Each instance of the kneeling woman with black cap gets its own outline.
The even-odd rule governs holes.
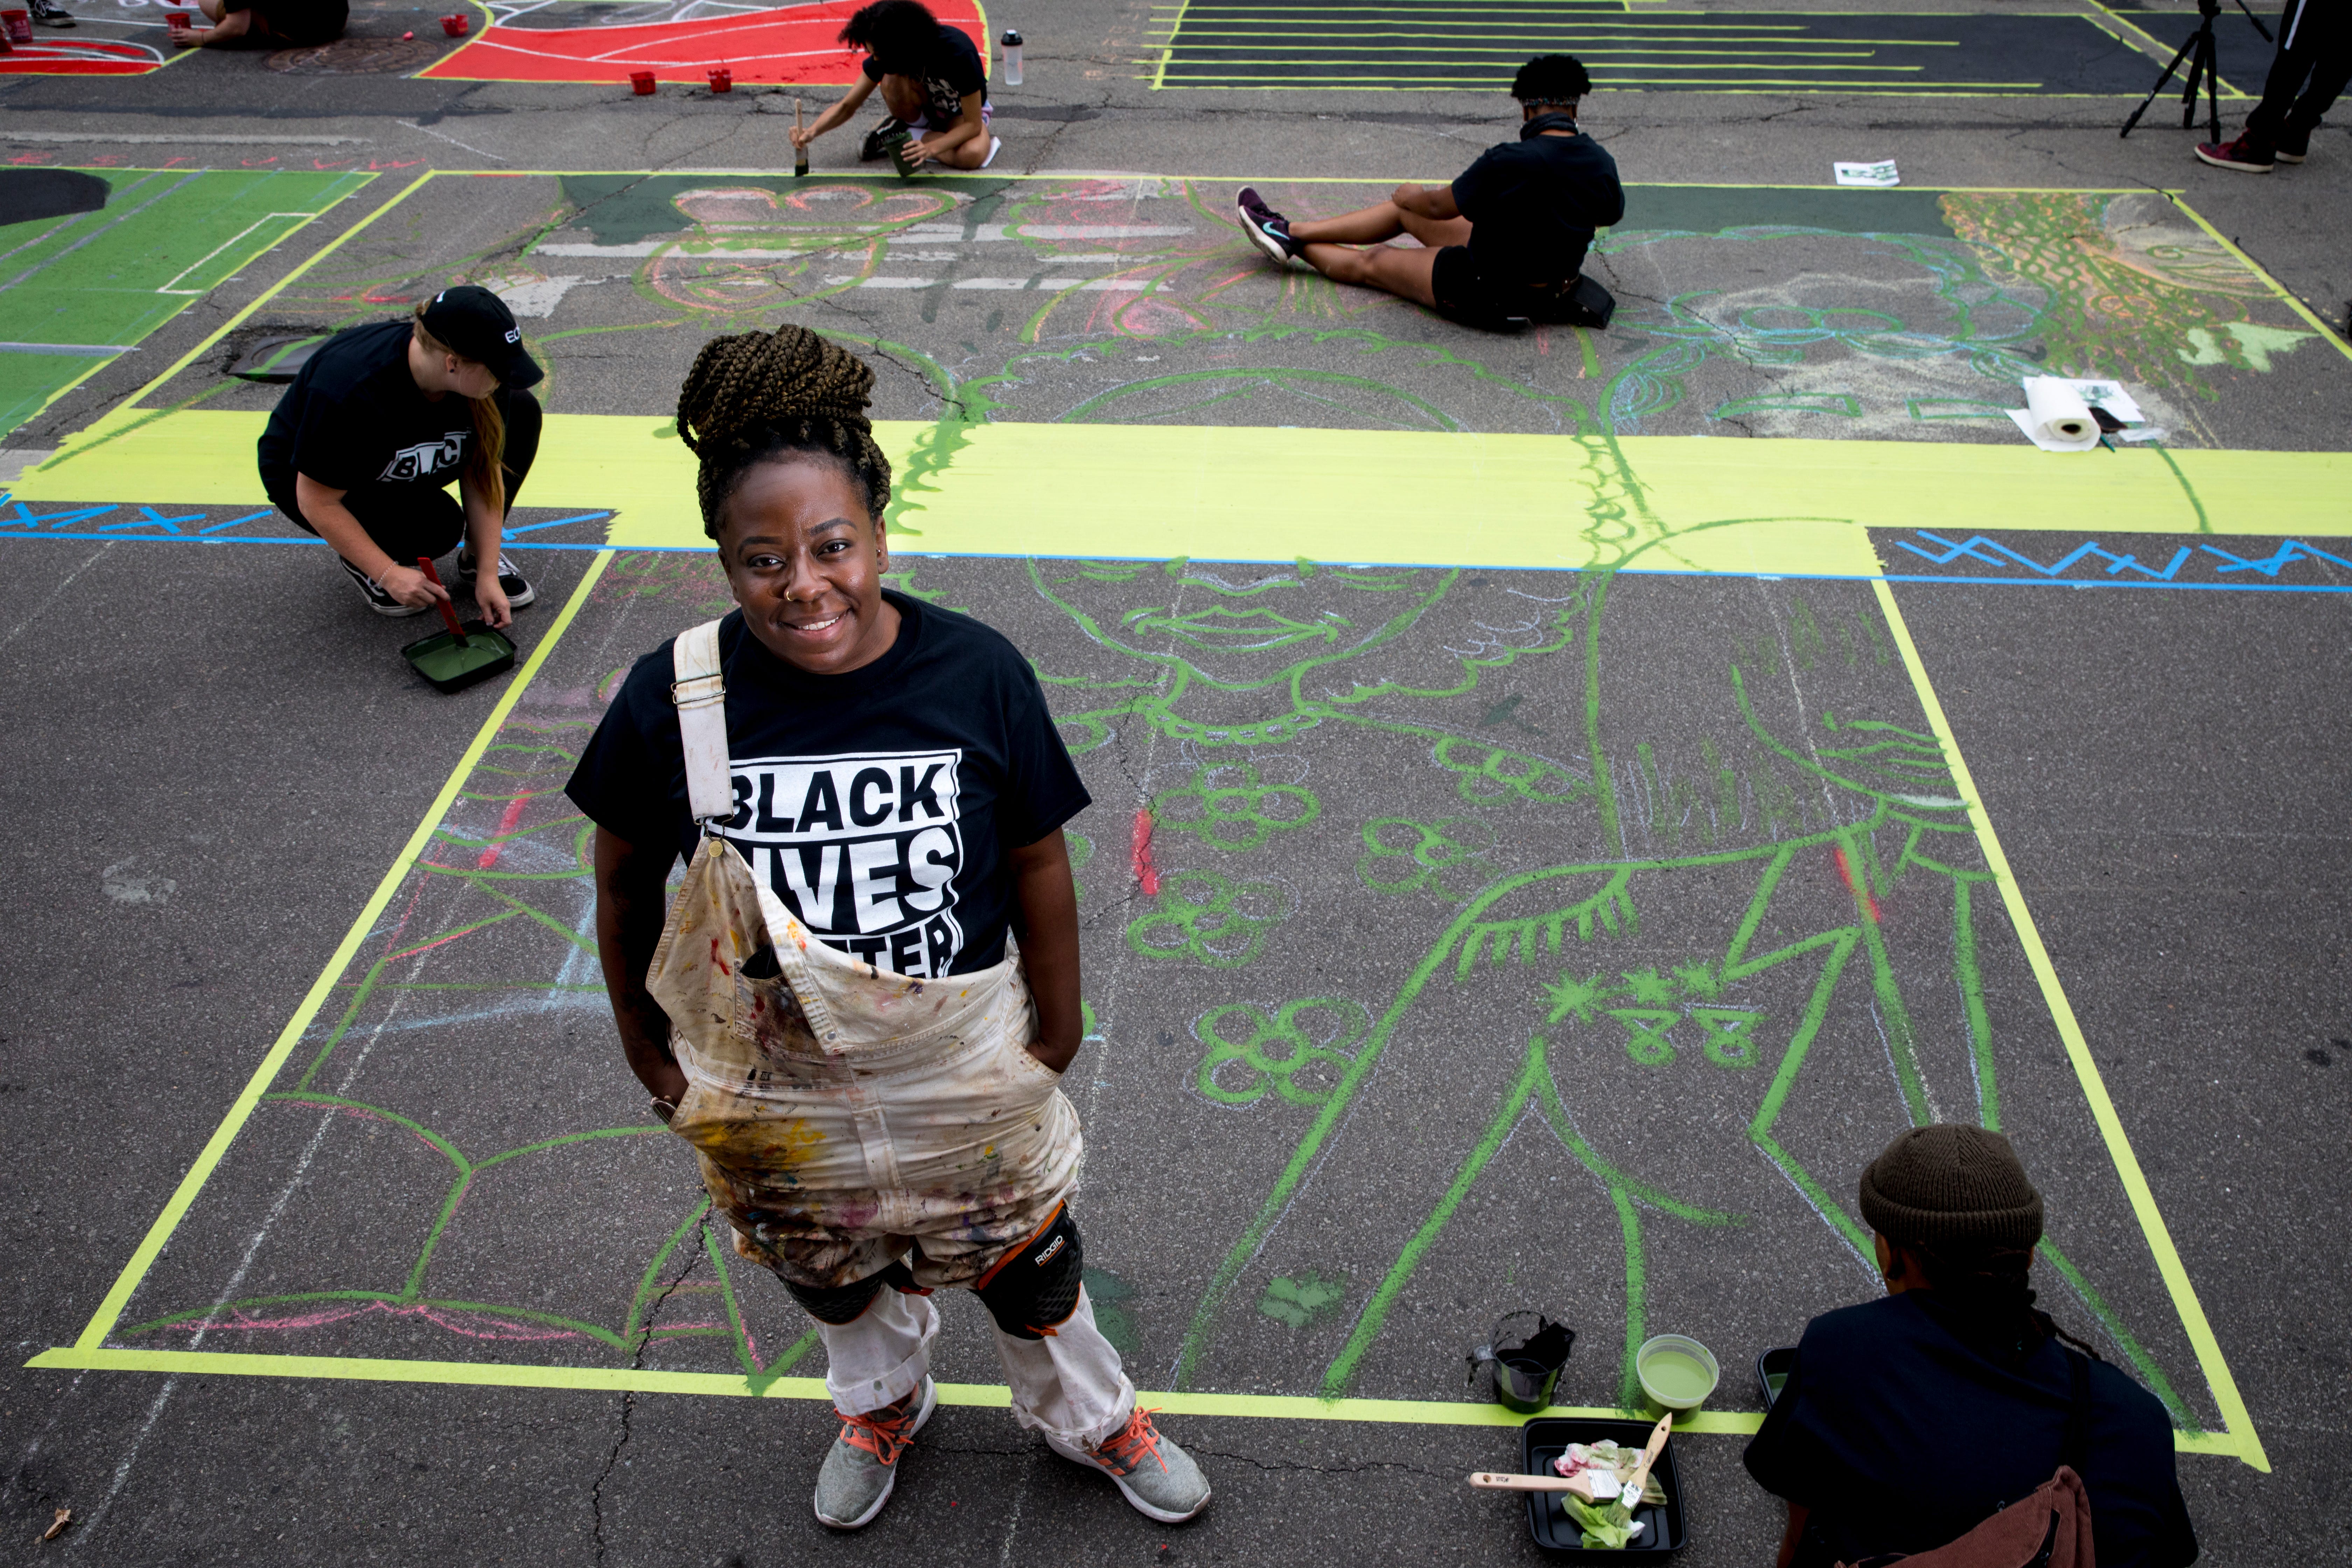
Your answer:
[[[391,321],[341,331],[316,350],[276,407],[258,446],[259,470],[269,498],[290,520],[330,543],[373,610],[387,616],[417,616],[450,595],[415,564],[457,549],[457,578],[473,590],[486,625],[502,628],[536,593],[500,552],[503,524],[534,458],[541,427],[541,405],[528,391],[544,374],[524,350],[513,316],[495,293],[460,285],[415,308],[414,321]],[[483,560],[495,562],[494,573],[476,575]],[[462,501],[446,493],[457,479]]]
[[[1815,1568],[1943,1547],[2050,1480],[2062,1462],[2075,1471],[2087,1500],[2098,1568],[2181,1568],[2199,1550],[2176,1477],[2172,1425],[2159,1401],[2122,1371],[2104,1363],[2035,1308],[2028,1274],[2043,1226],[2043,1203],[2003,1135],[1969,1125],[1930,1125],[1904,1131],[1863,1173],[1859,1199],[1888,1296],[1825,1314],[1809,1322],[1786,1382],[1744,1457],[1751,1476],[1790,1505],[1779,1568]]]

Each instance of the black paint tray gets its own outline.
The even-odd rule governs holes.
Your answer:
[[[517,649],[510,640],[477,619],[464,624],[465,645],[446,629],[402,647],[402,655],[423,678],[445,693],[457,691],[513,668]]]
[[[1649,1544],[1615,1551],[1581,1547],[1581,1530],[1562,1505],[1561,1493],[1526,1493],[1529,1526],[1535,1543],[1551,1556],[1591,1563],[1663,1563],[1689,1542],[1675,1443],[1670,1439],[1652,1470],[1667,1500],[1662,1505],[1644,1505],[1634,1513],[1647,1527],[1642,1540]],[[1646,1444],[1656,1424],[1653,1421],[1597,1418],[1558,1417],[1531,1419],[1522,1426],[1522,1474],[1550,1475],[1552,1462],[1571,1444],[1608,1440],[1638,1449]]]

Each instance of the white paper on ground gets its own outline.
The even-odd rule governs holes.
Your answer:
[[[2118,383],[2110,380],[2079,379],[2063,380],[2085,405],[2102,407],[2117,421],[2127,425],[2143,423],[2146,417],[2136,403]]]
[[[1900,184],[1896,164],[1892,160],[1870,163],[1833,162],[1835,184],[1845,186],[1892,187]]]
[[[2061,378],[2030,377],[2023,380],[2027,408],[2009,411],[2011,418],[2037,447],[2049,451],[2082,451],[2098,445],[2098,429],[2084,401],[2074,390],[2074,383]]]

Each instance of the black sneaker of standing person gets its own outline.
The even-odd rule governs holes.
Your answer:
[[[1290,236],[1286,218],[1272,210],[1253,188],[1244,187],[1239,194],[1237,200],[1241,226],[1255,245],[1279,265],[1286,265],[1300,254],[1303,247]]]
[[[888,154],[892,142],[908,135],[908,127],[896,117],[886,116],[867,134],[862,145],[860,156],[862,162],[877,162]]]
[[[412,605],[404,604],[381,587],[362,570],[338,555],[337,562],[359,587],[369,606],[378,614],[388,617],[402,618],[424,614],[430,605]]]
[[[2205,163],[2218,168],[2258,174],[2272,172],[2274,160],[2274,150],[2262,144],[2250,132],[2227,143],[2198,143],[2194,154]],[[2299,156],[2289,161],[2301,161]]]
[[[2290,131],[2283,134],[2273,151],[2273,156],[2278,163],[2300,163],[2305,161],[2308,153],[2309,138],[2307,131],[2299,134]]]
[[[71,29],[77,25],[73,16],[58,6],[53,0],[27,0],[32,17],[37,24],[61,29]]]
[[[502,552],[498,558],[497,568],[499,584],[507,596],[510,609],[520,609],[535,601],[535,590]],[[457,558],[457,572],[461,584],[470,589],[476,579],[477,572],[470,547],[460,549]]]

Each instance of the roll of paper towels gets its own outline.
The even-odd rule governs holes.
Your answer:
[[[2072,450],[2085,449],[2097,444],[2099,429],[2089,410],[2069,380],[2052,377],[2031,377],[2022,381],[2027,402],[2025,416],[2018,421],[2037,444],[2050,449]]]

